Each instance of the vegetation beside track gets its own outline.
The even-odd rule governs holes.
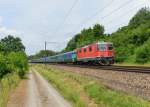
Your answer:
[[[74,106],[75,107],[92,107],[96,106],[105,107],[150,107],[150,103],[139,98],[133,97],[117,91],[114,91],[105,87],[97,81],[90,78],[86,77],[76,74],[70,72],[62,71],[56,69],[51,67],[51,66],[38,65],[34,65],[31,69],[35,69],[46,78],[49,82],[53,84],[67,100],[71,101]]]
[[[113,65],[120,66],[130,66],[133,67],[131,66],[144,67],[150,67],[150,63],[142,64],[129,63],[117,63]]]
[[[27,73],[28,69],[28,62],[27,57],[25,52],[25,48],[23,44],[22,43],[20,38],[11,36],[10,35],[0,40],[0,107],[6,107],[7,102],[9,97],[10,92],[16,87],[19,82],[20,79],[23,78],[25,77],[23,76]]]
[[[20,76],[19,78],[18,74],[14,73],[12,74],[8,74],[3,77],[0,82],[0,107],[6,107],[10,92],[14,90],[12,89],[16,89],[15,88],[19,82],[20,80]]]
[[[0,40],[0,80],[4,76],[11,73],[16,73],[21,77],[23,77],[28,69],[28,63],[27,56],[25,52],[25,48],[22,43],[20,38],[15,37],[11,36],[7,36],[9,37],[6,37]]]

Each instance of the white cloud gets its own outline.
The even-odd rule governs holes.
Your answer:
[[[3,24],[3,19],[1,15],[0,17],[0,38],[4,38],[5,36],[12,35],[16,36],[21,34],[21,33],[14,29],[9,29],[4,26],[3,26],[2,22]]]

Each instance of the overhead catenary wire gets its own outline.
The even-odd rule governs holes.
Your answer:
[[[80,23],[79,26],[78,25],[75,29],[76,32],[76,28],[77,29],[81,26],[82,28],[83,25],[94,17],[98,15],[96,14],[98,14],[103,11],[115,1],[116,0],[111,0],[110,2],[103,7],[99,9],[97,10],[99,11],[97,11],[93,14],[89,16]]]
[[[123,17],[129,14],[132,10],[136,9],[140,6],[146,5],[145,4],[145,3],[141,3],[143,4],[140,4],[136,6],[135,7],[130,9],[124,13],[116,17]],[[109,21],[104,24],[109,24],[113,22],[114,19],[113,19]]]
[[[124,6],[126,6],[132,2],[134,2],[129,0],[120,5],[119,7],[116,8],[107,14],[100,18],[104,19],[109,16],[112,15],[114,13],[120,10],[121,8],[123,8]],[[93,15],[85,19],[85,20],[82,21],[82,23],[80,23],[80,26],[83,26],[85,23],[97,15],[100,12],[103,11],[104,9],[107,8],[107,6],[110,6],[113,3],[114,0],[113,0],[107,4],[107,5],[95,13]],[[129,14],[131,9],[129,11],[126,12],[127,14],[129,13]],[[139,5],[133,8],[137,8]],[[144,2],[143,4],[145,4]],[[120,23],[119,25],[121,25]],[[79,28],[79,26],[77,28]],[[113,27],[111,27],[112,29]],[[100,10],[102,10],[100,11]],[[127,13],[127,12],[129,12]],[[141,4],[140,4],[141,5]]]
[[[107,14],[101,17],[101,19],[103,19],[111,15],[119,10],[125,6],[129,4],[135,0],[130,1],[132,0],[129,0],[127,1],[126,2],[122,4],[118,7]]]
[[[77,30],[79,27],[80,25],[81,27],[82,26],[94,17],[104,10],[114,2],[116,0],[111,0],[109,3],[102,8],[97,11],[92,15],[91,15],[84,20],[80,23],[78,27],[77,25]],[[111,15],[122,8],[128,4],[132,2],[132,1],[129,0],[125,2],[115,9],[110,12],[106,15],[102,17],[103,19],[107,16]],[[76,29],[75,28],[75,30],[76,30]]]
[[[130,9],[124,13],[119,16],[119,17],[123,17],[122,18],[126,16],[130,13],[131,13],[132,10],[137,9],[137,7],[142,6],[146,5],[144,4],[146,3],[141,3],[143,4],[140,4],[131,9]],[[116,26],[122,27],[120,26],[128,23],[126,21],[122,21],[122,23],[116,24],[113,26],[107,29],[108,30],[115,28],[118,27]],[[112,20],[107,23],[109,24],[113,22],[114,21]]]
[[[101,20],[102,20],[109,16],[118,11],[125,6],[131,3],[131,2],[133,2],[134,0],[131,1],[131,0],[129,0],[120,5],[120,6],[114,9],[115,9],[108,13],[109,13],[101,17]],[[80,28],[80,25],[82,27],[85,24],[90,21],[89,20],[91,20],[94,17],[99,14],[99,12],[101,12],[100,10],[99,12],[95,13],[95,15],[91,15],[91,17],[90,18],[85,19],[85,21],[78,26],[77,29],[75,29],[75,31],[79,28]],[[114,0],[111,1],[109,5],[111,5],[113,3]],[[107,8],[108,5],[104,9]],[[88,20],[88,19],[90,19]]]
[[[61,24],[57,26],[55,31],[54,32],[54,33],[59,31],[64,25],[67,19],[75,7],[77,3],[79,0],[75,0],[72,5],[71,7],[65,16]]]

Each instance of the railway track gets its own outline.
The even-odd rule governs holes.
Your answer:
[[[117,71],[128,72],[143,73],[149,73],[150,75],[150,67],[146,67],[132,66],[114,66],[116,65],[109,66],[105,66],[91,65],[78,65],[68,64],[64,64],[62,65],[69,66],[77,67],[84,68],[97,69],[106,70]]]

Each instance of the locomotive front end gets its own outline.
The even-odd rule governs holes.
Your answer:
[[[100,63],[104,65],[109,65],[114,64],[114,51],[113,44],[109,42],[102,42],[97,44],[98,52],[98,57],[101,58]]]

